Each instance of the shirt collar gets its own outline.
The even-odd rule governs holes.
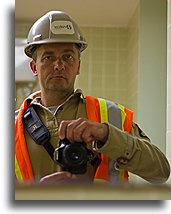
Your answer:
[[[32,104],[41,104],[41,90],[37,91],[31,94],[26,100],[28,102]],[[79,95],[83,100],[85,97],[81,89],[75,89],[73,94],[72,94],[65,100],[63,104],[60,105],[62,105],[68,101],[70,99],[75,96],[78,96]]]

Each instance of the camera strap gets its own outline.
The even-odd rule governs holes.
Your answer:
[[[54,156],[55,148],[51,145],[50,140],[50,133],[47,128],[42,122],[39,117],[33,105],[30,105],[25,111],[23,118],[23,124],[25,128],[35,142],[35,143],[44,147],[44,148],[48,153],[54,162]],[[90,164],[94,166],[99,165],[101,159],[99,159],[89,148],[88,152],[88,156]]]
[[[35,142],[39,145],[42,145],[48,153],[52,159],[53,160],[54,160],[53,155],[55,150],[53,146],[51,145],[50,140],[50,133],[44,124],[43,124],[35,110],[33,105],[30,105],[25,111],[23,119],[23,124],[27,131]]]

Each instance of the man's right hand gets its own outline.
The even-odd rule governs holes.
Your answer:
[[[51,174],[50,174],[41,178],[39,182],[41,184],[50,184],[65,183],[69,183],[76,180],[77,178],[78,177],[74,174],[69,173],[71,172],[64,171],[60,171],[62,172],[58,172]]]

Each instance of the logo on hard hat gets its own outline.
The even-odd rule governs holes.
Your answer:
[[[72,29],[71,25],[66,25],[66,28],[71,30]]]
[[[53,21],[51,24],[51,30],[53,34],[74,34],[74,29],[72,23],[69,21]]]

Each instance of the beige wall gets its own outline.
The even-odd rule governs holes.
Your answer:
[[[171,164],[171,118],[170,120],[171,116],[171,0],[168,0],[168,35],[167,56],[168,67],[167,68],[167,127],[166,144],[166,154]],[[169,180],[170,182],[171,184],[171,175]]]
[[[128,70],[128,61],[127,63],[128,55],[128,45],[127,47],[128,39],[128,28],[109,28],[91,27],[89,28],[83,28],[83,32],[84,31],[89,44],[88,48],[82,56],[82,65],[81,74],[77,82],[76,86],[82,88],[86,94],[95,96],[99,97],[103,97],[120,103],[127,106],[127,96],[128,86],[127,82]]]
[[[128,31],[128,56],[127,61],[128,71],[128,88],[127,97],[128,107],[133,110],[134,110],[134,120],[136,123],[137,119],[138,111],[137,112],[138,88],[138,79],[139,59],[139,21],[140,11],[139,4],[133,15],[131,20],[130,21]]]
[[[139,39],[139,56],[138,89],[138,123],[144,131],[150,138],[153,144],[157,146],[166,154],[166,113],[167,73],[167,0],[150,0],[146,1],[142,0],[140,2],[140,16]]]

